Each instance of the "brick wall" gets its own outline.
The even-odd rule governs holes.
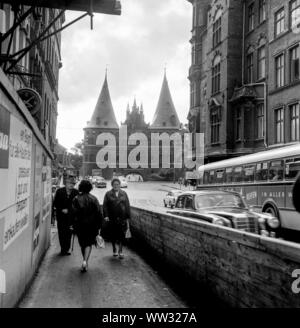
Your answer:
[[[300,247],[296,244],[275,240],[221,227],[214,226],[194,220],[132,207],[132,229],[133,237],[140,243],[144,243],[170,267],[177,270],[183,277],[187,277],[196,282],[195,293],[201,293],[201,283],[209,288],[214,294],[233,307],[300,307],[300,296],[292,292],[291,287],[296,278],[292,278],[292,272],[300,267]],[[181,279],[184,284],[185,279]]]

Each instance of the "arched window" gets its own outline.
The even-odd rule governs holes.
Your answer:
[[[218,10],[215,16],[213,26],[213,48],[217,46],[221,41],[221,36],[222,26],[221,28],[222,22],[222,18],[221,16],[222,14],[221,10]]]
[[[221,65],[221,58],[218,54],[213,61],[212,70],[212,94],[214,94],[220,91]]]

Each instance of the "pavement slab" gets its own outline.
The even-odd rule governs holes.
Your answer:
[[[19,308],[183,308],[188,306],[183,300],[171,290],[166,283],[142,257],[130,249],[125,248],[125,259],[113,258],[111,245],[107,243],[105,249],[93,249],[87,273],[81,273],[80,268],[82,261],[80,250],[77,240],[72,255],[63,257],[59,255],[60,249],[56,229],[53,232],[52,244],[47,253],[37,273],[35,280],[20,304]]]

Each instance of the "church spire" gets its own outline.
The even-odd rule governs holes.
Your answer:
[[[173,102],[168,83],[166,74],[166,70],[165,68],[163,81],[159,99],[153,121],[150,128],[157,129],[166,129],[164,128],[179,129],[180,127],[180,122]]]
[[[107,77],[107,69],[106,71],[105,78],[100,95],[97,102],[94,112],[90,121],[87,127],[90,128],[104,128],[117,129],[119,128],[115,115],[112,103],[108,86]]]

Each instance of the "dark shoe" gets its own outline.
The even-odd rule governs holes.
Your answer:
[[[69,252],[64,252],[66,251],[60,253],[61,256],[68,256],[72,254]]]
[[[87,264],[84,260],[81,268],[81,272],[83,273],[87,272]]]

